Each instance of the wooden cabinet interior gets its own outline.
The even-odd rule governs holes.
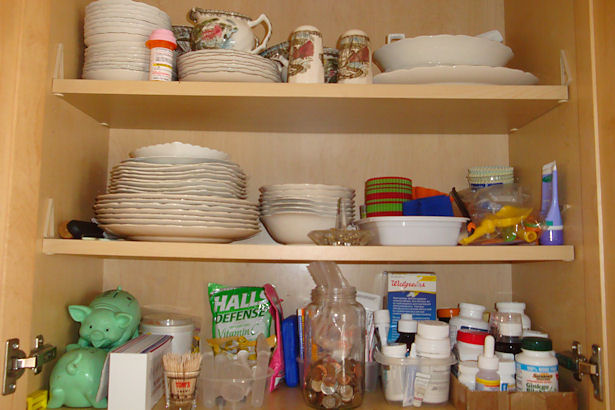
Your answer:
[[[215,129],[184,130],[180,118],[172,129],[107,128],[51,93],[47,96],[40,199],[54,198],[57,220],[90,219],[94,196],[105,191],[107,171],[136,147],[177,140],[224,150],[249,174],[249,200],[257,200],[260,185],[287,182],[320,182],[356,187],[358,198],[362,198],[364,180],[375,175],[410,175],[415,184],[448,191],[451,186],[464,187],[466,168],[478,165],[513,165],[519,180],[530,188],[536,200],[540,195],[540,165],[555,159],[560,167],[560,199],[565,205],[566,243],[574,245],[576,254],[585,255],[584,241],[596,241],[587,229],[595,217],[588,209],[580,187],[592,180],[581,158],[593,159],[593,148],[580,140],[577,88],[572,84],[568,101],[513,134],[471,134],[350,133],[306,132],[301,127],[291,132],[257,132]],[[373,50],[381,46],[387,33],[402,32],[409,36],[443,33],[474,34],[498,28],[517,55],[510,66],[536,73],[543,84],[558,85],[560,81],[559,50],[565,50],[574,77],[577,45],[586,52],[584,40],[576,30],[572,2],[490,1],[376,1],[261,1],[208,1],[205,7],[239,11],[252,17],[265,12],[275,27],[270,45],[284,40],[297,25],[313,24],[322,30],[326,45],[333,45],[341,33],[350,28],[361,28],[371,35]],[[76,328],[66,313],[66,304],[86,303],[96,292],[119,285],[135,294],[142,305],[176,310],[201,316],[203,329],[211,327],[205,289],[210,280],[232,285],[260,285],[267,282],[277,284],[287,313],[306,302],[313,284],[303,264],[179,261],[38,255],[35,298],[40,304],[33,315],[32,329],[61,346],[74,340]],[[497,300],[524,300],[537,329],[549,332],[558,351],[566,348],[572,339],[587,344],[585,329],[574,324],[586,320],[584,274],[585,259],[577,258],[574,262],[377,265],[352,264],[342,267],[349,280],[363,291],[381,291],[381,272],[386,270],[409,271],[432,271],[438,273],[438,305],[444,307],[468,300],[492,307]],[[51,18],[49,72],[51,77],[58,42],[64,44],[64,78],[79,78],[83,52],[82,29],[85,1],[55,2]],[[175,24],[185,24],[184,13],[196,3],[186,0],[148,1],[169,13]],[[43,384],[51,369],[46,369],[43,378],[30,376],[30,391]],[[320,121],[307,106],[302,114],[311,121]],[[563,387],[579,388],[563,376]],[[449,129],[454,127],[445,116],[439,120]],[[38,225],[42,232],[44,215],[42,210]],[[271,121],[276,121],[276,112],[270,112]]]

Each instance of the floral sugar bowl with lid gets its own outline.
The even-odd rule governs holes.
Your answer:
[[[187,18],[194,26],[192,33],[191,42],[192,50],[211,49],[229,49],[249,52],[254,53],[259,53],[265,49],[271,35],[271,23],[265,14],[261,14],[258,18],[254,20],[244,15],[235,12],[215,10],[206,10],[199,8],[192,8],[188,13]],[[262,23],[266,25],[266,34],[261,44],[251,29]]]

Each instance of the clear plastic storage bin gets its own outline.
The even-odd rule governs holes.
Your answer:
[[[428,378],[427,384],[421,393],[423,394],[422,401],[426,403],[436,404],[448,401],[450,385],[450,366],[457,362],[453,355],[443,359],[417,358],[398,358],[388,357],[377,351],[375,353],[375,360],[380,364],[382,385],[386,401],[392,404],[411,405],[415,395],[415,381],[420,373],[424,379]]]
[[[225,378],[215,374],[205,374],[201,373],[199,381],[199,391],[198,398],[199,406],[221,409],[226,408],[230,409],[253,408],[262,407],[266,393],[273,370],[268,369],[267,374],[261,377]]]

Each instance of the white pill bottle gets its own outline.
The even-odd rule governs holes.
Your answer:
[[[558,392],[558,362],[552,351],[552,343],[550,339],[538,337],[525,337],[522,342],[522,352],[515,356],[516,366],[516,383],[517,391],[526,392]]]

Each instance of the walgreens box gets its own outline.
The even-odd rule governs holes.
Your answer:
[[[395,342],[399,335],[397,331],[397,324],[402,314],[407,313],[412,314],[414,320],[436,320],[436,273],[402,272],[386,272],[387,287],[387,307],[391,317],[390,330],[388,338],[389,343]]]

